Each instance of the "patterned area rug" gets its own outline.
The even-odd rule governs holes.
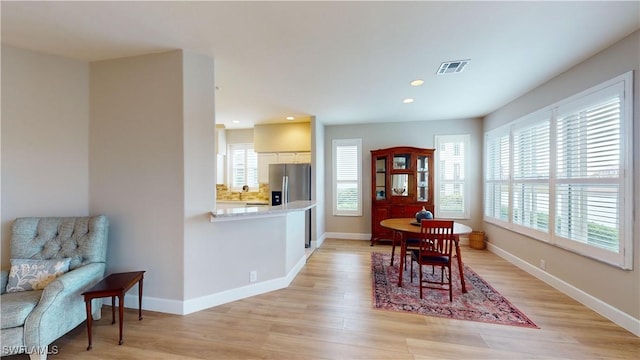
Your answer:
[[[414,276],[412,284],[409,268],[404,271],[402,288],[397,287],[398,277],[398,262],[400,258],[396,256],[394,266],[390,266],[390,254],[373,253],[371,258],[373,281],[373,302],[374,308],[386,310],[397,311],[462,320],[467,320],[534,328],[539,327],[465,264],[464,269],[467,293],[462,293],[457,265],[452,267],[453,293],[453,302],[449,301],[448,291],[444,290],[423,289],[423,299],[419,298],[418,276],[419,267],[414,263]],[[431,267],[424,267],[425,275],[434,276],[440,279],[440,270],[436,268],[435,274],[431,274]]]

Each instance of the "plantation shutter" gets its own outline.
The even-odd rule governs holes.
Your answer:
[[[556,174],[557,178],[556,197],[557,212],[555,226],[557,235],[572,240],[615,252],[619,252],[621,231],[620,220],[620,189],[622,185],[621,156],[621,96],[619,91],[609,88],[597,97],[590,97],[575,104],[570,104],[558,110],[557,133],[557,155]]]
[[[526,119],[513,128],[513,171],[512,194],[512,223],[545,232],[549,232],[549,207],[550,201],[549,197],[550,137],[550,112],[540,120]]]

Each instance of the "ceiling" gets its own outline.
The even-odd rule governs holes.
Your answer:
[[[175,49],[183,49],[213,57],[215,62],[216,101],[216,122],[231,128],[247,128],[259,123],[284,122],[287,115],[303,120],[315,115],[323,124],[357,124],[362,123],[453,119],[482,117],[611,45],[640,27],[640,2],[587,1],[551,2],[307,2],[178,2],[17,2],[1,1],[2,43],[10,45],[87,61],[101,60]],[[472,59],[464,71],[457,74],[435,75],[442,61]],[[409,81],[423,78],[424,86],[411,87]],[[404,104],[402,99],[414,98],[414,103]]]

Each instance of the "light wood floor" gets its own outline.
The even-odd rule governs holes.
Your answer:
[[[86,351],[87,342],[85,323],[54,343],[59,353],[53,359],[399,359],[640,359],[640,339],[547,285],[485,250],[462,249],[464,261],[541,327],[536,329],[454,320],[375,310],[371,306],[370,251],[390,252],[390,247],[385,245],[368,246],[368,241],[327,240],[313,255],[289,288],[220,306],[185,316],[179,316],[143,311],[143,321],[137,321],[137,310],[127,309],[125,313],[124,345],[117,346],[118,327],[110,324],[110,307],[103,307],[103,319],[94,323],[94,350]],[[6,358],[10,360],[28,358],[20,355]]]

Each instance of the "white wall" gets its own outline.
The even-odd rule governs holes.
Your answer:
[[[89,142],[88,135],[89,103],[88,95],[89,79],[89,68],[87,63],[2,45],[2,92],[1,165],[2,183],[1,196],[2,218],[2,269],[8,268],[10,233],[11,222],[17,217],[32,216],[84,216],[89,214]]]
[[[365,124],[344,126],[327,126],[325,130],[326,135],[324,140],[326,156],[324,160],[325,168],[325,206],[326,231],[332,233],[347,233],[355,235],[360,234],[371,235],[371,161],[370,150],[399,146],[412,146],[424,148],[434,148],[434,135],[465,134],[470,134],[470,166],[468,175],[471,182],[470,189],[481,189],[482,124],[480,119],[461,119],[458,120],[410,122]],[[332,183],[333,169],[331,164],[332,158],[332,140],[333,139],[362,138],[363,206],[363,216],[359,217],[332,216]],[[455,220],[466,224],[475,229],[480,229],[482,225],[482,193],[477,191],[470,194],[470,220]]]
[[[183,296],[184,180],[182,51],[173,51],[164,53],[94,62],[90,66],[90,175],[90,212],[106,214],[110,219],[110,239],[108,247],[108,272],[146,270],[145,283],[145,300],[161,302],[181,301]]]
[[[325,229],[325,194],[326,190],[325,173],[325,158],[326,154],[325,143],[325,125],[318,119],[312,116],[311,120],[312,174],[312,200],[316,201],[316,207],[312,209],[312,234],[311,241],[319,245],[324,241]]]
[[[625,313],[636,319],[636,323],[640,325],[640,256],[640,211],[640,142],[639,105],[640,101],[640,32],[636,32],[609,48],[510,103],[485,118],[485,130],[489,130],[561,100],[630,70],[634,70],[634,140],[633,144],[635,201],[633,270],[629,271],[610,266],[487,223],[485,229],[491,242],[501,249],[517,257],[536,268],[540,258],[546,260],[546,273],[551,275]],[[635,333],[640,334],[640,329]]]

